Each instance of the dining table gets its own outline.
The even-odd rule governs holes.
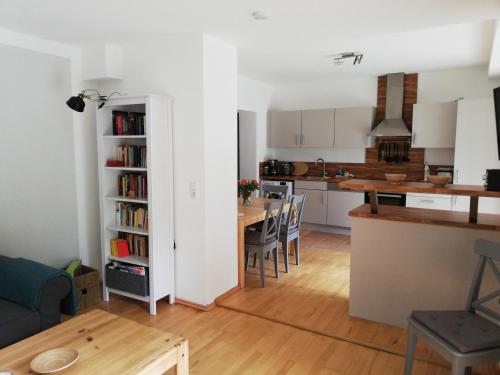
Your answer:
[[[238,198],[238,284],[241,289],[245,286],[244,252],[245,236],[245,231],[247,227],[265,220],[266,214],[265,203],[277,201],[277,199],[254,197],[250,197],[250,204],[244,206],[242,198]],[[290,205],[286,200],[283,209],[284,212],[288,212]]]

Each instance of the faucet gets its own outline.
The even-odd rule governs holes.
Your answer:
[[[323,163],[323,173],[322,178],[326,178],[328,173],[326,171],[326,164],[324,159],[322,158],[318,158],[315,163],[316,166],[319,162]]]

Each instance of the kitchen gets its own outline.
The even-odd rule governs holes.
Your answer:
[[[401,86],[401,74],[379,76],[376,80],[376,106],[352,106],[302,110],[298,107],[278,111],[270,110],[267,116],[267,158],[258,162],[258,171],[261,182],[288,186],[291,192],[306,195],[302,224],[306,246],[311,243],[309,236],[329,236],[331,254],[348,250],[350,261],[330,262],[330,272],[345,275],[343,281],[351,284],[330,295],[336,306],[342,306],[343,324],[351,327],[350,334],[342,335],[338,329],[325,330],[331,335],[359,339],[360,335],[352,334],[361,324],[356,317],[383,324],[385,330],[405,327],[407,314],[414,308],[430,308],[432,304],[440,308],[461,308],[475,261],[471,250],[476,237],[500,241],[499,231],[471,229],[466,241],[461,227],[448,229],[442,222],[437,226],[429,225],[432,231],[425,233],[418,232],[398,216],[395,220],[372,220],[363,215],[354,216],[349,212],[370,203],[370,189],[346,187],[347,183],[361,179],[372,181],[385,180],[385,174],[406,174],[405,182],[425,182],[428,175],[442,175],[454,184],[483,185],[486,169],[499,168],[492,89],[500,82],[487,80],[484,69],[470,68],[453,72],[424,72],[417,74],[405,74]],[[469,198],[442,191],[439,195],[434,192],[404,191],[376,189],[378,204],[413,209],[424,209],[428,212],[469,212]],[[428,271],[439,275],[439,267],[446,269],[454,254],[460,254],[452,264],[461,264],[450,285],[449,280],[430,297],[418,306],[414,301],[427,294],[432,285],[423,282],[420,290],[418,286],[408,295],[407,290],[387,287],[393,284],[408,285],[408,280],[396,270],[410,268],[409,277],[413,283]],[[233,308],[241,308],[269,318],[269,314],[243,302],[271,296],[269,289],[261,292],[251,280],[256,276],[251,268],[247,275],[250,286],[223,304]],[[425,262],[417,264],[411,256],[424,247],[426,251],[420,252],[422,259],[432,259],[432,250],[436,248],[436,241],[447,244],[444,258],[431,269]],[[469,83],[450,88],[449,77],[478,74],[483,79],[476,81],[479,90]],[[500,213],[498,198],[479,198],[479,213]],[[278,294],[273,301],[279,311],[292,309],[290,301],[296,301],[288,294],[288,304]],[[284,321],[317,330],[315,323],[299,321],[289,313]],[[394,345],[385,344],[392,350],[405,350],[399,331],[394,331]],[[435,295],[442,295],[452,285],[461,291],[437,303]],[[379,124],[386,118],[400,120],[400,126],[381,128]],[[276,288],[293,288],[286,279],[272,284]],[[377,244],[377,249],[388,248],[391,252],[375,251],[368,257],[370,243]],[[362,342],[379,345],[374,338]],[[305,250],[321,252],[324,246]],[[398,309],[393,308],[398,300],[404,301]],[[472,91],[481,93],[478,97],[469,95]],[[432,277],[432,282],[438,283],[444,280]],[[317,263],[315,272],[323,273]],[[451,248],[458,245],[460,250],[453,252]],[[311,286],[310,293],[320,293]],[[396,87],[391,94],[387,86]],[[423,350],[422,356],[433,356]],[[322,262],[328,262],[322,253]],[[291,270],[300,274],[302,269]],[[379,228],[375,233],[369,228]],[[371,268],[379,262],[380,267]]]

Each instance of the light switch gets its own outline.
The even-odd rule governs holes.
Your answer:
[[[195,182],[190,182],[190,197],[194,199],[197,199],[198,197],[198,190],[197,183]]]

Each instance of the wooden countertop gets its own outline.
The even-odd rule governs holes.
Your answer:
[[[371,213],[369,204],[365,204],[349,212],[350,217],[354,217],[375,219],[404,222],[412,223],[438,225],[456,227],[495,231],[500,231],[500,215],[492,214],[478,214],[478,223],[470,223],[468,220],[470,215],[466,212],[459,212],[455,211],[427,209],[384,205],[379,205],[377,214]]]
[[[320,176],[305,175],[299,176],[292,175],[286,176],[267,176],[261,175],[260,178],[261,180],[282,181],[310,181],[333,182],[340,182],[348,180],[350,178],[339,176],[332,176],[327,179],[321,179]]]
[[[487,191],[483,185],[467,185],[449,184],[444,187],[436,187],[428,182],[403,182],[400,184],[391,184],[387,181],[383,180],[369,180],[353,179],[351,180],[344,181],[339,184],[340,189],[360,190],[365,191],[395,192],[400,193],[420,193],[435,194],[456,195],[482,197],[491,197],[500,198],[500,192],[492,191]]]

